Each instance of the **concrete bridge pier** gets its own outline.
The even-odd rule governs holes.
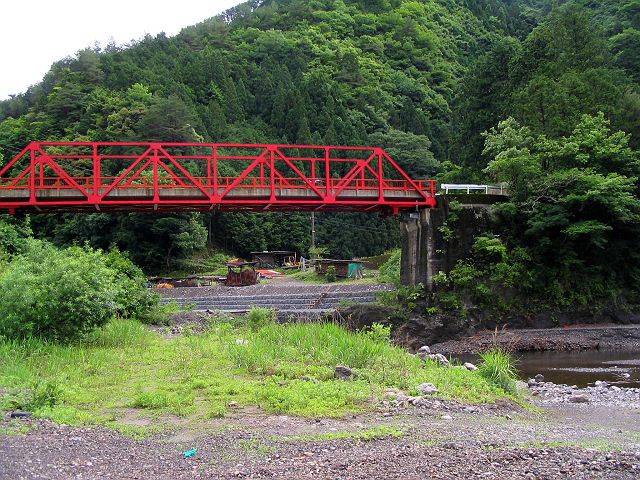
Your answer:
[[[400,222],[401,244],[401,284],[406,285],[415,285],[422,283],[430,292],[433,288],[433,277],[442,271],[449,272],[459,260],[468,257],[475,241],[475,237],[493,230],[493,222],[491,216],[491,208],[494,203],[504,201],[505,197],[489,195],[439,195],[436,207],[403,214]]]
[[[400,222],[401,242],[401,284],[406,285],[415,285],[422,283],[431,291],[433,284],[433,278],[442,268],[442,255],[438,253],[437,244],[443,240],[439,228],[443,226],[444,218],[442,209],[424,209],[403,215]]]

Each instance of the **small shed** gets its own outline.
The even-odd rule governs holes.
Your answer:
[[[230,262],[225,265],[229,268],[225,282],[225,286],[246,286],[257,284],[258,274],[255,269],[256,262]]]
[[[317,261],[317,271],[321,274],[326,274],[330,265],[335,267],[337,277],[345,278],[358,279],[363,277],[363,262],[354,260],[321,259]]]
[[[253,262],[256,262],[258,268],[273,268],[284,267],[288,265],[297,265],[297,254],[293,251],[263,251],[261,252],[251,252]]]

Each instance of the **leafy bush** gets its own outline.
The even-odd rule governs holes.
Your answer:
[[[326,275],[326,281],[330,283],[336,282],[337,279],[336,270],[335,266],[332,265],[327,268]]]
[[[386,326],[382,324],[378,323],[374,323],[363,333],[370,339],[375,342],[383,343],[387,344],[390,342],[391,334],[391,326]]]
[[[506,392],[511,393],[516,393],[516,384],[515,382],[518,377],[514,357],[508,352],[499,348],[493,348],[481,354],[482,363],[478,366],[480,375],[501,388]]]
[[[276,315],[273,309],[257,307],[253,306],[245,316],[244,319],[247,325],[252,331],[256,331],[269,324],[274,322],[276,319]]]
[[[379,277],[380,281],[396,285],[400,284],[401,255],[401,249],[398,248],[393,250],[388,260],[380,267],[379,272]]]
[[[139,270],[125,257],[118,252],[108,254],[76,246],[61,250],[41,241],[29,240],[26,252],[12,259],[0,276],[0,335],[12,338],[41,337],[59,341],[65,341],[84,336],[95,328],[105,325],[113,315],[141,316],[153,310],[154,300],[144,288]]]
[[[104,255],[105,265],[116,273],[116,281],[119,287],[117,291],[116,302],[116,313],[120,316],[127,318],[134,317],[145,323],[164,323],[167,315],[159,306],[159,296],[147,287],[148,281],[143,271],[131,261],[127,253],[120,252],[116,247]]]

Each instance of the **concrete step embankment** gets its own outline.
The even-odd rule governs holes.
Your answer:
[[[162,293],[162,303],[175,302],[182,307],[193,307],[196,311],[213,310],[234,313],[247,312],[252,306],[276,309],[280,316],[295,316],[302,313],[306,315],[320,315],[334,310],[340,306],[359,303],[370,303],[376,301],[378,291],[387,289],[383,286],[353,285],[349,288],[341,287],[313,285],[308,288],[301,286],[296,293],[292,293],[290,288],[273,289],[263,294],[247,294],[243,291],[224,289],[201,291],[195,287],[182,289],[173,289]]]

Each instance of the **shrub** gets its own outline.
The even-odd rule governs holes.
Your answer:
[[[379,323],[373,323],[368,329],[364,331],[365,335],[374,342],[387,344],[390,342],[391,334],[391,326],[387,326]]]
[[[326,281],[331,283],[336,282],[337,278],[336,274],[336,270],[335,266],[332,265],[327,268],[326,275]]]
[[[400,284],[401,256],[401,249],[394,249],[391,254],[388,260],[380,267],[379,272],[379,277],[380,281],[396,285]]]
[[[155,299],[144,289],[141,272],[125,257],[117,251],[109,254],[75,246],[62,250],[40,241],[30,240],[26,252],[12,259],[0,276],[0,335],[12,338],[41,337],[57,341],[68,341],[85,335],[95,328],[105,325],[114,315],[133,316],[143,316],[153,310]]]
[[[515,365],[515,360],[512,355],[508,352],[499,348],[493,348],[481,354],[482,363],[478,366],[480,375],[501,388],[505,391],[511,393],[516,393],[516,380],[518,377]]]
[[[273,309],[263,308],[253,306],[245,316],[244,319],[247,325],[252,331],[256,331],[269,324],[269,323],[273,323],[276,319],[276,314]]]
[[[116,313],[124,318],[135,317],[145,323],[166,323],[167,314],[159,306],[159,296],[147,287],[148,281],[142,270],[131,261],[128,254],[120,252],[118,248],[112,248],[104,257],[105,265],[115,271],[118,286],[116,298]]]

